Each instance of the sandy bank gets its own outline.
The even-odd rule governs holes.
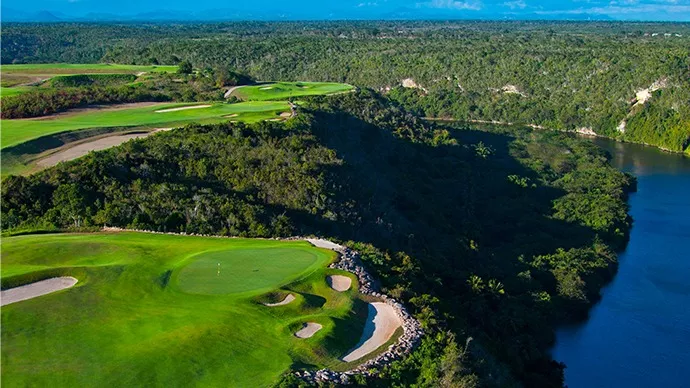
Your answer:
[[[349,277],[341,275],[332,275],[327,277],[327,282],[331,288],[339,292],[347,291],[351,287],[352,279]]]
[[[374,351],[387,342],[403,323],[393,307],[388,304],[380,302],[369,303],[369,312],[365,328],[359,343],[347,355],[342,358],[343,361],[348,362],[355,361]]]
[[[317,323],[311,322],[309,322],[304,324],[303,328],[296,332],[295,336],[299,338],[309,338],[311,337],[322,328],[322,325]]]
[[[72,287],[79,281],[75,278],[71,277],[59,277],[42,280],[37,282],[6,290],[0,291],[0,306],[2,306],[30,299],[58,291]]]
[[[179,111],[193,109],[198,109],[211,107],[212,105],[208,104],[205,104],[201,105],[197,105],[187,106],[172,108],[157,110],[154,112],[159,113],[165,113]]]
[[[270,307],[274,307],[286,305],[290,303],[295,300],[295,296],[293,294],[289,294],[285,296],[285,297],[282,301],[275,303],[264,303],[264,305]]]

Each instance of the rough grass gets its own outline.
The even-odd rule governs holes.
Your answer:
[[[295,97],[317,95],[323,95],[346,92],[352,90],[353,86],[346,84],[338,83],[316,82],[277,82],[275,83],[270,83],[240,87],[234,90],[232,95],[242,100],[249,101],[283,100]]]
[[[3,238],[2,278],[6,282],[34,281],[58,273],[75,275],[80,281],[74,288],[2,308],[2,380],[4,386],[215,386],[269,386],[291,365],[322,367],[343,364],[337,359],[359,340],[366,317],[366,306],[353,290],[343,293],[334,292],[326,285],[325,276],[335,271],[324,267],[335,258],[333,252],[315,248],[303,241],[282,242],[273,240],[225,239],[132,233],[97,233],[93,234],[32,235]],[[186,293],[179,288],[180,275],[197,259],[219,259],[243,254],[241,261],[230,259],[222,263],[245,275],[257,269],[267,276],[234,276],[226,279],[242,287],[208,295]],[[271,308],[262,305],[257,301],[282,292],[292,292],[298,298],[289,305]],[[293,336],[295,328],[308,321],[319,322],[325,326],[312,338],[301,340]],[[293,257],[310,256],[308,260],[283,260],[280,266],[274,266],[279,250]],[[265,249],[271,252],[264,256],[258,253]],[[211,275],[195,279],[201,283]]]
[[[232,104],[217,103],[208,108],[183,110],[172,112],[157,113],[156,110],[192,105],[197,105],[188,103],[160,104],[152,106],[109,110],[90,109],[47,117],[24,119],[0,120],[2,131],[0,138],[3,148],[9,147],[44,136],[62,132],[91,128],[120,127],[130,126],[135,127],[169,127],[180,126],[190,122],[207,123],[231,120],[254,122],[278,117],[281,112],[290,111],[289,105],[285,102],[257,101]],[[222,117],[232,114],[238,114],[232,118]]]

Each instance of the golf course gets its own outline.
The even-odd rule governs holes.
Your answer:
[[[152,72],[163,73],[173,73],[177,70],[177,66],[156,66],[113,64],[78,64],[56,63],[54,64],[11,64],[3,65],[1,69],[2,77],[2,87],[0,90],[0,97],[6,97],[38,89],[37,85],[56,76],[87,74],[132,74],[139,75]]]
[[[327,95],[341,93],[350,91],[355,88],[351,85],[341,83],[319,82],[276,82],[272,83],[263,83],[255,85],[247,85],[234,88],[228,97],[234,96],[243,101],[255,101],[282,100],[294,97],[298,97],[318,95]]]
[[[3,237],[2,290],[47,279],[73,279],[58,291],[27,300],[4,305],[2,309],[2,379],[6,386],[179,386],[191,381],[204,386],[268,387],[290,368],[348,368],[350,364],[341,360],[361,339],[370,306],[359,293],[355,276],[347,272],[325,267],[337,257],[333,251],[317,248],[305,241],[288,241],[202,237],[130,232],[102,232],[87,234],[51,234]],[[352,287],[344,291],[333,290],[326,280],[331,275],[351,278]]]
[[[117,105],[108,107],[80,109],[54,115],[35,118],[2,120],[2,148],[10,147],[36,138],[61,132],[72,131],[90,128],[119,127],[178,127],[190,122],[201,123],[209,123],[232,120],[248,122],[253,122],[276,118],[280,118],[280,113],[290,112],[290,105],[286,102],[255,101],[232,104],[220,103],[199,104],[181,103],[154,103]]]

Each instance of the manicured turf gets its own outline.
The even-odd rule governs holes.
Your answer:
[[[182,269],[177,277],[176,282],[180,289],[186,292],[200,294],[227,294],[274,288],[278,285],[287,283],[296,273],[295,268],[308,267],[318,260],[317,256],[311,252],[293,249],[269,248],[206,252],[192,258],[193,261]]]
[[[91,110],[82,112],[70,113],[52,118],[41,118],[6,120],[1,120],[2,131],[1,135],[2,149],[33,139],[50,134],[89,128],[106,127],[167,127],[180,126],[189,122],[206,123],[233,120],[248,122],[253,122],[276,118],[282,112],[290,111],[289,105],[285,102],[256,101],[231,104],[217,103],[208,108],[184,110],[160,113],[156,110],[200,104],[180,103],[112,110]],[[237,117],[225,117],[233,114]]]
[[[47,276],[70,275],[80,280],[74,288],[2,307],[2,386],[100,387],[107,386],[216,386],[258,387],[269,386],[293,364],[336,367],[346,365],[336,360],[358,341],[366,316],[366,303],[354,298],[357,290],[339,293],[326,286],[325,277],[335,271],[324,267],[335,257],[333,252],[315,248],[303,241],[282,242],[273,240],[227,239],[133,233],[97,233],[93,234],[33,235],[2,238],[2,284],[37,281],[37,270]],[[213,263],[220,261],[222,271],[237,271],[223,279],[236,285],[228,288],[217,283],[212,296],[185,292],[183,284],[199,287],[205,279],[213,278]],[[305,340],[296,339],[292,333],[306,321],[320,322],[324,328],[313,337]],[[284,307],[267,307],[257,302],[288,293],[295,295],[296,300]],[[212,273],[194,277],[184,273],[198,261],[209,261]],[[284,251],[290,258],[277,258]]]
[[[63,74],[81,74],[104,73],[128,73],[151,72],[177,72],[177,66],[146,66],[134,65],[112,64],[78,64],[54,63],[52,64],[23,64],[3,65],[1,71],[3,75],[8,74],[40,74],[44,75]]]
[[[6,97],[15,95],[23,93],[27,91],[31,90],[31,87],[24,86],[10,87],[6,87],[2,86],[4,87],[0,87],[0,97]]]
[[[278,82],[276,83],[269,83],[257,85],[245,86],[235,89],[232,94],[242,100],[249,101],[284,100],[293,97],[316,95],[324,95],[344,92],[354,89],[351,85],[339,83],[313,82]]]

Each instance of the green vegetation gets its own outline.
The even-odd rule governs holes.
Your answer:
[[[107,109],[93,109],[82,112],[68,113],[48,119],[43,118],[11,120],[2,120],[2,148],[10,147],[39,137],[61,132],[100,127],[141,127],[180,126],[190,122],[205,123],[232,120],[250,122],[279,118],[280,112],[289,112],[291,107],[285,102],[272,102],[246,102],[233,104],[217,103],[211,103],[210,107],[198,109],[190,109],[168,112],[155,112],[160,110],[177,108],[191,105],[182,103],[170,104],[157,104],[150,106]]]
[[[400,85],[402,80],[410,78],[427,91],[427,95],[407,107],[425,115],[466,120],[497,120],[541,125],[548,128],[567,130],[589,127],[598,134],[622,140],[646,142],[676,151],[687,149],[690,142],[690,62],[690,27],[682,23],[519,22],[390,22],[251,23],[153,26],[141,25],[10,25],[3,32],[2,62],[8,63],[14,60],[35,62],[70,61],[112,62],[145,64],[190,62],[198,69],[232,66],[234,70],[258,80],[341,82],[382,90]],[[664,79],[665,83],[659,96],[653,96],[647,103],[652,111],[640,120],[629,120],[628,130],[623,134],[617,130],[619,123],[629,115],[636,92]]]
[[[7,97],[17,95],[31,90],[32,88],[27,86],[23,86],[9,87],[2,86],[1,88],[0,86],[0,98],[5,97]]]
[[[345,92],[354,89],[351,85],[337,83],[315,82],[279,82],[275,83],[264,83],[256,85],[247,86],[243,86],[234,90],[232,94],[241,100],[250,101],[281,100],[297,97],[316,95],[325,95]]]
[[[563,366],[550,358],[554,326],[584,317],[618,267],[614,250],[624,246],[630,226],[626,203],[627,193],[634,188],[634,179],[609,166],[606,154],[587,141],[564,133],[515,128],[481,131],[435,125],[422,120],[384,96],[365,90],[331,97],[310,97],[293,119],[284,122],[226,123],[187,126],[184,131],[166,132],[65,163],[30,176],[6,178],[2,186],[2,229],[8,231],[92,228],[104,225],[193,233],[262,237],[312,234],[335,237],[361,252],[365,262],[381,281],[385,292],[405,302],[420,320],[427,334],[414,354],[392,365],[375,378],[358,378],[361,384],[387,386],[434,385],[441,381],[450,386],[561,386]],[[306,365],[331,365],[329,350],[313,351],[295,350]],[[293,288],[308,295],[313,287],[299,282],[270,295],[273,302]],[[149,373],[164,376],[170,363],[150,365]],[[225,373],[228,362],[193,381]],[[303,301],[321,306],[320,298],[305,297]],[[288,376],[280,382],[286,387],[297,383]],[[204,344],[206,330],[193,330]],[[146,354],[155,360],[160,348],[154,348]],[[3,316],[5,322],[20,319],[15,316]],[[3,364],[3,374],[16,369]],[[5,324],[3,334],[16,331]]]
[[[60,63],[44,63],[42,64],[3,64],[2,69],[3,75],[24,74],[56,75],[61,74],[90,74],[107,73],[130,74],[154,72],[166,72],[171,73],[177,71],[177,66],[152,66],[130,65],[108,63],[98,64],[82,64]]]
[[[344,365],[337,359],[358,341],[366,316],[361,316],[363,302],[356,299],[356,290],[338,294],[327,286],[325,276],[334,271],[324,268],[335,256],[332,252],[314,248],[306,242],[282,242],[269,240],[225,239],[132,233],[34,235],[3,238],[2,287],[57,275],[78,277],[79,283],[72,289],[2,307],[2,385],[13,387],[30,385],[71,386],[134,386],[148,385],[187,386],[190,381],[206,386],[268,386],[296,362],[305,365]],[[190,267],[210,257],[221,262],[221,277],[233,284],[205,295],[183,292],[193,279],[185,276]],[[257,302],[275,293],[294,293],[298,298],[287,306],[268,308]],[[323,329],[310,339],[301,340],[292,335],[305,320],[323,323]],[[204,278],[217,277],[217,264],[205,268]],[[241,265],[249,276],[240,276],[233,264]],[[258,277],[253,271],[260,271],[264,276]]]

